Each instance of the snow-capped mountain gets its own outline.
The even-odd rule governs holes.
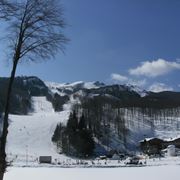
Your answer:
[[[64,95],[68,95],[84,89],[96,89],[102,87],[106,86],[104,85],[106,84],[101,83],[97,81],[98,82],[89,82],[77,81],[79,82],[69,83],[61,83],[47,82],[45,83],[53,93],[57,93],[62,96]]]
[[[98,82],[100,81],[93,82],[89,82],[77,81],[79,82],[69,83],[62,83],[64,84],[59,83],[49,82],[45,82],[45,84],[55,93],[59,93],[57,94],[63,95],[76,92],[80,90],[84,90],[97,89],[101,88],[102,89],[106,89],[114,86],[116,85],[106,85],[103,83]],[[142,97],[146,96],[149,93],[145,90],[143,90],[137,86],[133,86],[133,85],[128,84],[126,85],[118,85],[119,91],[130,91],[135,92],[141,96]]]
[[[58,158],[63,158],[65,155],[59,155],[59,151],[51,140],[57,125],[61,122],[65,127],[70,114],[75,107],[79,115],[84,114],[89,127],[93,133],[94,141],[96,145],[94,151],[96,155],[105,153],[110,150],[128,151],[137,150],[139,145],[139,141],[145,138],[153,137],[168,138],[176,138],[180,132],[180,93],[176,92],[168,92],[154,93],[145,91],[130,85],[107,85],[97,82],[77,82],[69,84],[64,84],[45,82],[36,77],[16,77],[13,92],[11,110],[7,152],[11,158],[15,158],[18,153],[22,159],[27,151],[32,158],[36,158],[40,155],[51,155]],[[0,110],[2,110],[4,105],[3,95],[3,91],[0,91]],[[0,85],[3,89],[6,88],[6,78],[0,78]],[[78,110],[76,106],[78,104]]]

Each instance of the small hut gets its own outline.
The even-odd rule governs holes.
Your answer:
[[[39,159],[39,163],[44,163],[51,164],[52,162],[52,157],[50,156],[40,156]]]
[[[167,155],[170,156],[176,156],[176,149],[175,145],[169,145],[167,148]]]
[[[116,154],[118,154],[117,150],[109,150],[111,151],[107,152],[106,156],[109,158],[111,158]]]

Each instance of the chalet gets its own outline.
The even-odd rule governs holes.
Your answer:
[[[142,151],[146,154],[151,155],[156,154],[160,154],[160,153],[163,148],[163,143],[164,141],[158,138],[147,138],[142,141],[140,141],[140,146]]]
[[[166,141],[164,142],[165,146],[173,145],[177,148],[180,148],[180,138],[176,138],[178,139],[173,139],[169,141]]]
[[[157,154],[161,154],[161,150],[165,149],[169,150],[169,154],[173,154],[173,149],[178,148],[180,149],[180,138],[167,140],[163,140],[158,138],[150,138],[148,139],[148,138],[141,141],[140,142],[140,147],[142,151],[146,154],[151,155]]]

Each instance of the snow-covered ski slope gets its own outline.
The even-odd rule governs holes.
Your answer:
[[[60,156],[56,151],[56,149],[51,140],[52,137],[56,126],[59,122],[66,123],[70,112],[71,106],[70,104],[65,104],[64,106],[64,110],[58,113],[54,112],[53,108],[51,103],[46,100],[46,97],[33,97],[32,100],[34,107],[34,111],[33,113],[26,116],[14,115],[10,115],[10,122],[8,138],[8,143],[7,150],[6,150],[8,154],[17,155],[17,156],[24,155],[28,153],[29,156],[32,156],[37,157],[41,155],[50,155],[54,157],[58,157]]]
[[[37,157],[41,155],[50,155],[55,158],[61,156],[57,152],[56,148],[53,144],[51,140],[56,126],[59,122],[66,124],[71,108],[73,104],[78,103],[78,99],[74,99],[72,95],[69,102],[64,105],[64,110],[60,112],[55,112],[50,102],[46,100],[46,97],[32,97],[32,103],[34,107],[33,113],[26,116],[18,115],[10,115],[10,125],[9,129],[8,140],[7,153],[15,155],[24,155],[24,156],[28,153],[29,156]],[[163,138],[163,139],[179,137],[180,129],[177,130],[177,124],[180,124],[180,118],[173,123],[168,125],[167,123],[165,128],[164,125],[160,123],[160,125],[152,128],[146,121],[138,118],[135,115],[132,122],[127,115],[126,120],[126,124],[125,124],[128,129],[128,133],[126,139],[129,145],[132,146],[132,150],[136,146],[138,146],[139,141],[146,137],[146,138],[155,137]],[[115,148],[123,148],[121,143],[116,134],[113,134],[114,130],[112,128],[112,141],[111,145]]]
[[[68,103],[64,105],[64,110],[60,112],[55,112],[50,102],[46,100],[46,97],[32,97],[32,103],[34,107],[33,111],[34,112],[26,116],[16,115],[10,115],[10,124],[8,138],[7,154],[14,160],[16,156],[23,157],[24,161],[26,160],[26,155],[30,156],[34,159],[42,155],[49,155],[53,157],[53,159],[57,158],[64,159],[64,155],[59,155],[56,148],[51,141],[56,125],[61,122],[66,124],[71,108],[75,104],[80,103],[78,97],[73,95],[73,88],[80,85],[84,87],[86,86],[81,82],[71,84],[63,85],[61,84],[47,83],[49,90],[52,94],[57,93],[60,95],[68,95],[69,99],[70,99]],[[133,151],[139,146],[139,141],[145,138],[158,137],[164,139],[170,139],[180,137],[180,118],[176,117],[167,117],[166,121],[160,119],[154,120],[154,125],[152,126],[151,120],[148,116],[142,117],[138,111],[133,115],[133,119],[131,112],[127,109],[124,114],[125,121],[125,125],[127,132],[121,140],[118,135],[115,131],[115,124],[111,124],[111,133],[109,134],[111,149],[117,149],[124,150],[123,142],[126,141],[128,150]],[[63,94],[67,92],[64,90],[72,90],[72,93],[68,94]],[[88,88],[95,88],[95,86],[89,86],[93,84],[90,82]],[[102,143],[103,148],[106,147]],[[78,91],[79,94],[81,91]]]

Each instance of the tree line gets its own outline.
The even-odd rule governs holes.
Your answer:
[[[86,158],[93,155],[93,151],[95,146],[95,142],[94,142],[92,133],[90,129],[88,128],[86,120],[83,114],[79,119],[75,111],[73,111],[70,115],[67,124],[67,126],[63,126],[61,123],[57,125],[53,135],[52,140],[56,145],[58,150],[61,152],[71,156],[81,157]]]

